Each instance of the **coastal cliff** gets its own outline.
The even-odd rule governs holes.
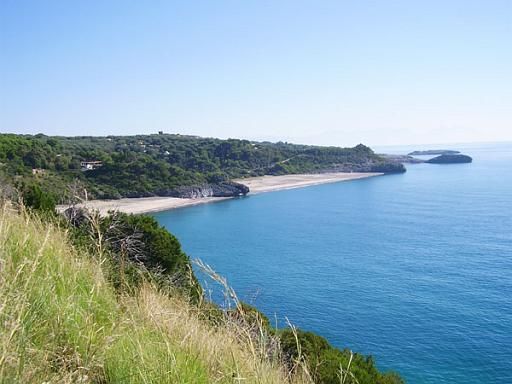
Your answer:
[[[249,193],[249,187],[243,184],[231,181],[222,182],[213,184],[206,184],[194,186],[184,186],[169,190],[157,191],[157,196],[163,196],[194,199],[209,197],[232,197],[243,196]]]

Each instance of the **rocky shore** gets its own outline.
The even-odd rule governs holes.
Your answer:
[[[241,183],[230,181],[218,182],[220,183],[198,185],[196,186],[185,186],[166,191],[159,191],[156,195],[163,197],[167,197],[186,198],[193,199],[211,197],[232,197],[243,196],[249,193],[249,188],[245,185]]]

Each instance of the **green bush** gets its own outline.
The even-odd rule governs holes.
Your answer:
[[[138,287],[140,282],[148,279],[159,285],[161,289],[173,290],[177,288],[187,295],[192,302],[197,302],[202,294],[200,286],[192,270],[190,259],[183,251],[177,238],[170,233],[164,228],[152,217],[143,215],[132,215],[116,212],[105,217],[80,209],[71,209],[65,212],[71,227],[72,240],[75,245],[85,248],[89,251],[104,252],[101,256],[106,258],[109,263],[110,278],[115,287],[132,291]]]
[[[311,332],[307,332],[300,330],[283,329],[277,333],[280,337],[282,350],[285,355],[290,361],[294,361],[300,357],[304,359],[308,365],[312,376],[316,383],[321,384],[339,384],[340,381],[342,368],[345,372],[349,367],[351,373],[346,376],[345,383],[350,384],[403,384],[403,380],[399,376],[394,373],[382,373],[378,371],[371,356],[365,356],[358,354],[352,354],[348,349],[340,350],[331,346],[326,339]]]
[[[56,203],[56,199],[50,193],[44,192],[39,185],[35,184],[30,184],[32,185],[22,187],[22,195],[23,201],[26,206],[35,210],[43,212],[51,213],[55,212]]]

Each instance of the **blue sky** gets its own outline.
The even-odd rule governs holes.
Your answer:
[[[371,145],[382,145],[512,140],[512,1],[448,1],[340,1],[112,1],[41,1],[1,0],[0,5],[0,132],[82,135],[133,134],[163,131],[206,136],[277,140],[326,145],[352,145],[361,142]]]

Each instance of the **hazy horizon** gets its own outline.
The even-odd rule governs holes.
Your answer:
[[[512,51],[509,47],[512,34],[512,2],[502,0],[482,1],[380,2],[308,1],[256,2],[155,2],[151,4],[116,2],[20,1],[0,3],[0,132],[60,135],[150,134],[159,131],[209,137],[278,141],[318,145],[352,146],[362,142],[370,146],[423,145],[477,142],[512,142]]]

